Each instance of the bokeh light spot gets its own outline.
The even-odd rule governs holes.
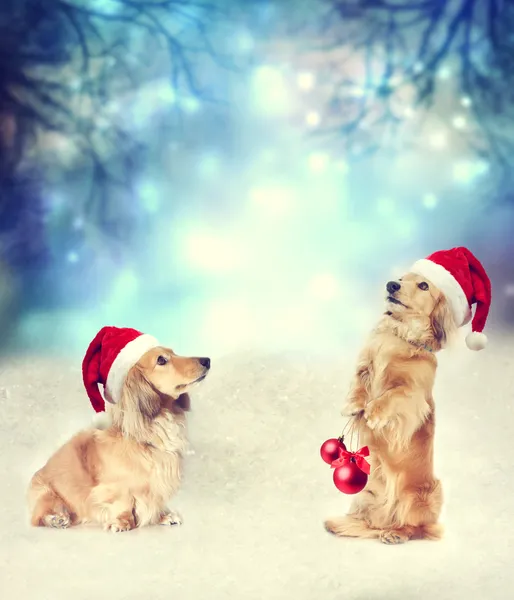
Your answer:
[[[438,200],[434,193],[428,193],[423,196],[423,204],[425,208],[429,209],[433,209],[437,206],[438,202]]]
[[[329,163],[329,157],[327,153],[316,152],[311,154],[308,158],[308,164],[309,168],[312,172],[316,174],[320,174],[326,171],[328,167]]]
[[[315,127],[319,125],[321,121],[321,117],[319,113],[315,111],[311,111],[307,113],[306,118],[306,124],[310,127]]]
[[[290,100],[289,95],[282,73],[276,68],[269,66],[263,66],[256,69],[253,75],[254,102],[257,109],[264,114],[269,115],[278,115],[286,112],[290,105]]]

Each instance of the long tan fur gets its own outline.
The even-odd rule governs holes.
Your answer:
[[[197,359],[177,356],[169,349],[161,347],[148,351],[130,371],[126,379],[120,404],[110,406],[111,425],[105,430],[91,429],[79,433],[57,451],[33,477],[29,489],[28,496],[32,525],[62,528],[77,524],[91,522],[103,525],[105,529],[117,532],[151,524],[181,524],[180,514],[167,508],[167,503],[180,486],[182,458],[187,448],[186,425],[186,412],[189,408],[188,387],[206,377],[208,368]]]
[[[435,353],[447,344],[448,339],[455,330],[453,319],[444,296],[434,285],[414,274],[407,274],[388,291],[387,309],[360,356],[343,415],[353,417],[363,445],[369,445],[371,472],[366,488],[357,495],[347,516],[327,520],[324,525],[328,531],[338,536],[377,538],[388,544],[396,544],[412,539],[439,539],[443,532],[438,522],[443,500],[441,485],[433,473],[433,445],[435,425],[435,410],[432,392],[437,364]]]

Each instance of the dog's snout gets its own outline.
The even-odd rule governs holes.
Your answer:
[[[198,360],[200,364],[201,365],[207,369],[211,369],[210,368],[211,363],[210,358],[204,357],[200,358]]]
[[[388,293],[392,294],[396,293],[401,287],[401,284],[397,282],[393,281],[389,281],[386,285],[386,290],[387,288]]]

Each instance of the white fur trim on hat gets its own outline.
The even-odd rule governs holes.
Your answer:
[[[486,347],[488,340],[487,336],[481,332],[470,332],[465,339],[467,347],[472,350],[478,351],[483,349]]]
[[[118,354],[112,364],[107,377],[105,398],[114,403],[120,402],[123,387],[126,377],[131,369],[148,350],[159,346],[157,339],[147,334],[142,334],[127,344]]]
[[[432,261],[425,259],[421,259],[411,267],[410,272],[414,273],[426,278],[436,286],[442,292],[449,303],[457,327],[464,325],[470,321],[472,315],[470,307],[464,291],[460,285],[450,272],[440,265]]]

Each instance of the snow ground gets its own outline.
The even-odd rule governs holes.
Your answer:
[[[185,523],[181,528],[154,527],[121,534],[108,534],[99,529],[75,528],[63,531],[29,528],[24,497],[28,480],[59,444],[91,420],[92,413],[81,384],[80,362],[30,356],[3,359],[0,365],[0,597],[6,600],[86,600],[233,599],[357,600],[514,598],[513,455],[514,339],[495,337],[486,350],[478,354],[462,348],[441,354],[435,395],[438,412],[436,464],[446,492],[445,523],[448,532],[442,542],[413,542],[392,548],[374,541],[333,538],[323,530],[322,519],[344,512],[350,501],[333,487],[330,470],[318,456],[321,442],[339,433],[344,423],[339,414],[354,360],[354,352],[328,357],[239,355],[216,360],[210,378],[194,393],[189,435],[196,453],[187,458],[184,486],[172,505],[183,513]]]

